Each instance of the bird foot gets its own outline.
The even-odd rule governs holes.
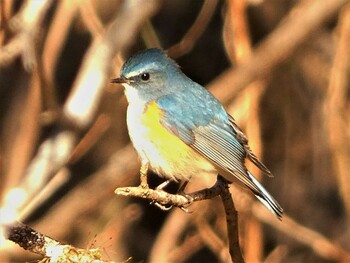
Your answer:
[[[183,196],[188,200],[188,204],[184,205],[180,207],[179,208],[183,211],[187,213],[191,213],[194,211],[191,211],[188,209],[192,204],[194,202],[194,198],[192,196],[181,191],[181,192],[178,193],[178,194]]]
[[[164,211],[168,211],[173,208],[173,205],[171,205],[167,206],[162,204],[155,201],[151,201],[150,203],[152,206],[152,204],[156,206],[162,210]]]

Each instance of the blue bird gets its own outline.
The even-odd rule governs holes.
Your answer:
[[[112,80],[113,83],[121,83],[125,89],[125,94],[128,101],[127,118],[127,124],[130,137],[134,147],[140,157],[143,171],[150,169],[159,175],[172,180],[182,180],[187,181],[194,177],[215,176],[220,175],[230,182],[239,182],[251,190],[254,194],[277,218],[281,218],[283,210],[277,202],[247,169],[244,164],[246,157],[266,174],[272,176],[271,172],[267,168],[253,153],[248,145],[248,140],[233,118],[225,110],[221,103],[209,92],[203,87],[190,79],[180,70],[179,66],[160,49],[152,48],[137,53],[126,61],[122,67],[120,77]]]

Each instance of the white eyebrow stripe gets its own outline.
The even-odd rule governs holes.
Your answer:
[[[138,75],[141,73],[141,70],[138,70],[136,71],[129,72],[127,75],[125,75],[126,78],[130,78]]]

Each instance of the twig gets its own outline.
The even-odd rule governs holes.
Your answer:
[[[273,216],[271,214],[263,205],[258,202],[254,201],[250,195],[241,191],[237,186],[233,185],[232,184],[231,189],[232,194],[236,197],[239,207],[239,211],[252,213],[252,215],[262,222],[282,232],[301,243],[311,248],[319,256],[328,260],[333,260],[341,262],[349,261],[350,257],[350,252],[345,250],[324,236],[324,235],[302,225],[285,214],[283,217],[283,221],[273,220]]]
[[[291,55],[293,51],[311,35],[310,33],[313,32],[350,0],[327,0],[319,1],[307,0],[302,2],[292,9],[287,17],[280,24],[256,49],[248,60],[235,68],[231,68],[223,73],[211,83],[208,87],[218,99],[225,104],[229,104],[238,92],[254,81],[268,76],[273,69]]]
[[[101,259],[101,254],[99,249],[88,249],[90,250],[76,248],[70,245],[64,245],[53,239],[38,232],[30,227],[23,224],[18,223],[14,225],[8,226],[7,225],[6,230],[8,239],[16,243],[26,250],[27,250],[45,257],[49,260],[44,262],[108,262]]]
[[[113,198],[113,190],[116,185],[128,185],[136,183],[136,176],[131,176],[138,173],[139,163],[134,161],[137,160],[137,156],[131,145],[128,145],[113,154],[105,165],[66,195],[65,195],[55,207],[55,209],[51,209],[45,213],[36,227],[44,233],[48,233],[58,239],[63,238],[76,228],[76,221],[81,219],[85,215],[90,213],[99,207],[109,199]],[[51,225],[55,225],[54,229]]]
[[[226,11],[224,27],[223,35],[226,51],[232,64],[236,62],[239,63],[247,59],[251,53],[251,44],[246,15],[246,0],[233,0],[227,2],[227,11]]]
[[[224,186],[221,193],[220,192],[220,196],[224,205],[226,215],[227,225],[227,232],[229,243],[229,249],[232,261],[236,263],[243,263],[244,261],[239,244],[238,220],[237,212],[233,201],[232,196],[229,190],[227,181],[220,177],[219,178],[224,182]]]
[[[105,29],[104,29],[102,21],[101,21],[96,13],[96,11],[94,8],[93,1],[88,0],[83,5],[79,5],[81,16],[85,24],[92,35],[96,37],[101,36],[101,35]]]
[[[173,206],[181,208],[187,207],[191,202],[189,199],[182,195],[170,194],[162,190],[154,190],[149,188],[141,187],[121,187],[123,188],[118,188],[115,190],[115,194],[125,196],[130,196],[143,198],[156,203],[163,205]]]
[[[350,182],[349,178],[350,162],[350,134],[349,130],[350,124],[350,119],[348,113],[348,99],[349,73],[350,69],[349,56],[350,50],[349,46],[350,40],[350,3],[344,9],[340,16],[339,27],[339,37],[333,65],[331,70],[328,90],[324,102],[324,115],[326,127],[328,130],[329,144],[331,149],[334,165],[335,165],[338,183],[348,217],[350,217]]]
[[[86,153],[90,150],[107,130],[110,126],[110,122],[111,122],[110,118],[105,114],[101,114],[96,120],[93,124],[89,130],[76,146],[70,157],[69,163],[72,164],[76,162]]]
[[[249,27],[246,11],[247,5],[246,0],[233,0],[228,1],[223,34],[226,51],[233,65],[239,65],[245,62],[251,57],[252,49],[249,31]],[[264,81],[257,81],[248,85],[240,94],[229,107],[229,112],[233,112],[238,123],[243,124],[239,117],[245,117],[246,126],[241,126],[245,131],[251,146],[255,154],[260,158],[262,150],[261,141],[261,131],[258,106],[260,103],[261,97],[264,93],[266,86]],[[262,247],[263,245],[261,224],[255,218],[251,217],[243,221],[244,237],[244,246],[245,257],[248,262],[260,262],[262,257]],[[261,176],[261,172],[256,166],[249,162],[246,167],[259,179]],[[235,116],[239,112],[241,116]]]
[[[40,28],[40,24],[53,1],[47,0],[45,1],[27,1],[21,11],[18,15],[11,19],[10,23],[10,27],[15,31],[19,31],[19,33],[5,46],[0,49],[0,66],[5,65],[13,61],[18,55],[22,55],[23,63],[25,68],[30,71],[34,68],[36,64],[35,43],[36,38]]]
[[[191,218],[189,216],[178,209],[176,209],[171,211],[170,215],[167,217],[166,221],[158,234],[155,242],[150,253],[149,262],[177,262],[178,254],[177,256],[175,252],[179,250],[174,250],[178,244],[182,237],[184,230],[189,226],[191,222]],[[185,256],[189,257],[195,253],[193,250]],[[174,257],[176,260],[170,260]],[[178,248],[180,251],[182,246]],[[175,255],[172,255],[174,251]]]
[[[141,34],[142,38],[145,43],[146,47],[157,47],[161,48],[161,44],[159,39],[151,22],[152,21],[147,21],[144,26],[141,32]]]
[[[203,246],[203,242],[201,236],[198,234],[193,234],[193,235],[189,237],[178,247],[173,247],[168,256],[167,259],[168,262],[178,262],[176,263],[184,262],[188,262],[188,260],[192,255],[200,250]],[[152,262],[158,262],[156,261],[149,261]]]
[[[158,6],[158,1],[154,0],[145,2],[141,1],[128,1],[123,4],[116,18],[111,24],[107,32],[101,37],[94,40],[83,61],[81,69],[73,86],[72,92],[69,96],[63,110],[64,118],[80,129],[85,129],[91,122],[96,111],[96,107],[102,95],[109,77],[111,69],[110,64],[105,62],[109,62],[115,56],[116,52],[120,52],[132,42],[141,26],[148,18],[154,14]]]
[[[70,174],[68,169],[64,168],[63,168],[53,176],[53,178],[48,182],[43,187],[38,194],[33,197],[25,206],[20,212],[18,216],[18,220],[22,221],[30,215],[39,207],[57,192],[57,190],[61,188],[62,186],[68,182],[71,175]]]
[[[44,110],[49,112],[54,117],[56,117],[59,105],[54,83],[54,76],[61,55],[68,37],[70,28],[77,14],[79,6],[79,1],[59,1],[51,22],[50,29],[43,46],[42,55],[42,59],[40,60],[38,65],[41,71],[43,83],[42,88]]]
[[[139,8],[140,1],[128,1],[123,4],[122,8],[108,30],[102,38],[96,39],[90,48],[86,56],[72,92],[69,97],[63,108],[65,118],[53,130],[50,136],[40,145],[37,155],[35,156],[25,172],[23,180],[16,190],[21,193],[24,198],[19,201],[14,199],[15,205],[11,203],[5,204],[4,211],[10,210],[14,216],[18,216],[19,212],[30,199],[40,191],[45,183],[67,163],[77,142],[77,130],[81,130],[86,129],[93,120],[97,109],[97,105],[103,92],[110,73],[110,64],[108,63],[117,51],[121,50],[130,44],[139,28],[145,20],[149,18],[157,9],[157,1],[148,1],[147,4],[143,4],[143,9]],[[130,16],[135,18],[130,20]],[[7,195],[12,195],[10,191]]]
[[[201,216],[197,216],[195,222],[196,220],[196,226],[197,230],[203,241],[213,252],[216,256],[217,255],[220,260],[220,262],[231,262],[232,259],[229,252],[226,248],[226,245],[224,241],[216,234],[212,228],[205,219]]]
[[[17,98],[17,109],[11,117],[12,121],[16,117],[15,126],[18,130],[16,134],[10,143],[11,151],[7,154],[8,162],[9,162],[8,166],[7,177],[10,179],[2,182],[3,191],[5,192],[19,183],[22,179],[22,175],[25,170],[36,147],[36,145],[39,135],[40,124],[38,120],[40,115],[41,105],[41,101],[42,99],[40,95],[39,78],[37,70],[34,70],[30,80],[28,79],[29,84],[28,91]]]
[[[176,58],[190,51],[196,42],[204,31],[210,20],[213,15],[218,1],[216,0],[206,0],[203,5],[201,10],[193,25],[192,25],[188,31],[181,40],[181,41],[168,49],[168,53],[171,58]]]
[[[313,230],[301,225],[297,222],[288,216],[284,216],[283,223],[278,222],[274,222],[268,214],[263,211],[263,207],[258,208],[254,204],[253,210],[253,214],[260,220],[265,223],[273,226],[277,229],[291,237],[295,239],[309,247],[318,255],[325,259],[332,260],[339,262],[349,262],[350,258],[350,253],[334,243],[334,241],[331,241],[319,233]]]
[[[189,194],[184,195],[178,194],[171,194],[162,190],[157,189],[155,190],[143,186],[133,187],[123,187],[115,189],[115,194],[125,196],[140,197],[162,205],[166,205],[173,206],[181,208],[185,208],[191,204],[192,202],[204,200],[213,198],[217,196],[222,192],[223,184],[222,180],[217,180],[214,186],[210,188],[203,189]]]
[[[138,197],[146,199],[157,204],[178,207],[186,211],[188,206],[193,202],[213,198],[220,195],[225,209],[226,214],[229,243],[229,249],[232,261],[234,262],[244,262],[239,245],[238,230],[237,212],[235,209],[231,194],[228,189],[228,182],[219,175],[218,178],[214,186],[185,195],[175,194],[170,194],[162,190],[155,190],[141,186],[135,187],[128,187],[118,188],[114,191],[117,195]]]

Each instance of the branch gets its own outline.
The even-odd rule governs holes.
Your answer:
[[[223,179],[222,180],[225,184],[220,195],[222,202],[223,202],[226,215],[227,227],[227,232],[229,243],[229,249],[232,261],[235,262],[239,263],[244,262],[244,261],[240,248],[239,243],[238,220],[237,212],[233,201],[232,196],[229,190],[228,182]]]
[[[125,196],[129,196],[138,197],[149,200],[149,201],[157,203],[161,205],[176,206],[174,207],[184,208],[191,204],[191,202],[189,199],[182,195],[178,195],[170,194],[162,190],[155,190],[138,186],[139,187],[126,187],[118,188],[115,190],[115,194]]]
[[[32,160],[24,174],[20,185],[7,194],[9,197],[21,195],[23,199],[15,198],[6,198],[11,200],[3,205],[1,211],[11,211],[12,218],[6,219],[6,223],[20,219],[19,213],[32,198],[42,189],[44,184],[49,180],[63,167],[67,164],[78,141],[77,132],[87,129],[91,124],[95,117],[99,102],[110,74],[111,59],[118,52],[126,48],[133,40],[144,21],[154,14],[158,6],[158,0],[150,1],[143,4],[143,8],[139,8],[142,0],[125,2],[118,11],[115,18],[108,29],[102,37],[95,39],[93,43],[89,48],[75,82],[70,95],[63,107],[63,120],[56,125],[50,135],[39,147],[36,155]],[[4,221],[1,213],[0,222]]]
[[[249,84],[266,76],[268,76],[273,69],[287,58],[291,56],[292,52],[301,44],[328,19],[333,15],[344,5],[350,0],[332,0],[314,1],[309,0],[301,1],[296,7],[292,9],[288,15],[272,33],[258,46],[249,59],[243,63],[236,67],[232,67],[219,76],[215,81],[211,83],[208,87],[219,100],[226,105],[230,103],[235,95]]]
[[[168,49],[168,53],[170,57],[175,58],[179,57],[182,55],[187,53],[192,50],[193,47],[205,30],[211,19],[215,11],[218,1],[216,0],[206,0],[203,4],[202,8],[195,21],[188,31],[183,37],[180,42],[174,45]]]
[[[227,181],[220,176],[218,178],[214,186],[185,195],[177,194],[170,194],[160,189],[153,190],[147,187],[126,187],[118,188],[114,191],[117,195],[138,197],[149,200],[159,206],[160,208],[165,209],[165,205],[172,207],[178,207],[187,212],[187,207],[194,202],[213,198],[217,196],[220,196],[224,206],[226,214],[229,245],[229,249],[232,261],[240,263],[244,262],[244,261],[239,244],[237,212],[234,205],[232,197],[230,193]]]
[[[283,221],[273,220],[272,214],[259,202],[254,200],[249,194],[244,192],[236,185],[232,185],[231,189],[231,193],[236,197],[239,210],[242,213],[250,213],[260,221],[283,233],[313,250],[315,254],[327,260],[339,262],[349,262],[350,256],[350,252],[344,249],[335,242],[329,239],[322,234],[297,222],[286,214],[283,215]]]
[[[24,67],[30,72],[36,65],[36,59],[35,48],[34,50],[37,35],[41,27],[41,23],[45,15],[53,1],[46,0],[48,1],[27,1],[23,7],[19,14],[10,20],[10,26],[12,29],[12,31],[19,31],[15,37],[5,46],[0,49],[0,67],[8,64],[12,62],[17,56],[21,55],[23,60]]]
[[[339,188],[345,207],[348,216],[350,216],[350,181],[348,172],[350,168],[350,136],[349,129],[350,119],[348,113],[349,100],[347,95],[350,81],[349,76],[350,65],[349,61],[350,26],[350,3],[344,9],[340,16],[339,27],[339,36],[335,55],[330,75],[328,88],[324,103],[324,116],[326,128],[328,129],[328,135],[329,145],[332,153],[332,157],[336,172]]]
[[[6,227],[6,234],[8,239],[14,242],[26,250],[27,250],[45,257],[50,260],[44,262],[108,262],[102,260],[101,257],[102,257],[99,249],[82,249],[76,248],[70,245],[64,245],[57,241],[51,238],[40,233],[26,225],[19,223]]]

